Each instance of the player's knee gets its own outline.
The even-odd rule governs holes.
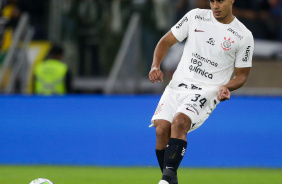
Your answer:
[[[170,127],[162,125],[158,125],[160,126],[156,126],[156,135],[159,136],[164,137],[168,137],[170,133]]]
[[[175,117],[173,123],[172,122],[172,127],[174,130],[181,131],[188,132],[191,126],[191,121],[187,116],[183,114],[184,115],[179,115]]]
[[[170,133],[170,128],[171,124],[166,122],[162,123],[155,123],[156,131],[157,136],[166,137],[168,137]]]

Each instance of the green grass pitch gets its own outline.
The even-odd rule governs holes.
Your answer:
[[[46,178],[52,181],[56,184],[157,184],[161,176],[159,168],[143,167],[89,167],[65,166],[0,166],[0,184],[27,184],[34,179],[39,178]],[[246,169],[245,168],[239,169],[226,169],[224,168],[218,169],[184,168],[180,168],[178,172],[179,184],[282,184],[282,169],[252,169],[254,168]]]

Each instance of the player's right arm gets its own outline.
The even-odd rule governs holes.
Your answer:
[[[171,30],[168,32],[161,38],[156,47],[154,53],[153,61],[150,72],[149,73],[149,78],[152,83],[158,82],[162,82],[163,80],[163,73],[160,68],[160,66],[167,53],[171,46],[178,42],[178,41],[173,34]]]

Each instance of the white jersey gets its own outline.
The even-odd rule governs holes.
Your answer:
[[[203,88],[212,89],[218,88],[222,85],[227,84],[230,80],[235,67],[239,68],[250,67],[252,66],[252,59],[254,44],[252,33],[236,18],[229,24],[222,24],[215,19],[211,10],[195,9],[187,13],[176,25],[171,28],[173,34],[180,43],[186,38],[187,38],[181,59],[171,81],[166,90],[181,91],[188,89],[199,89]]]

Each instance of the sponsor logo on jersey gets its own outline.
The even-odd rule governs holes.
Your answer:
[[[205,21],[211,21],[211,18],[208,19],[199,15],[196,15],[195,18],[195,20],[200,19],[198,20]]]
[[[215,44],[215,40],[212,38],[208,38],[210,39],[206,42],[214,46]]]
[[[193,84],[191,84],[190,89],[187,84],[182,83],[177,86],[179,87],[183,87],[187,89],[198,90],[202,90],[202,88],[198,87]]]
[[[157,108],[154,115],[156,115],[162,111],[162,106],[165,104],[159,104],[157,107]]]
[[[227,32],[228,31],[229,31],[241,40],[243,39],[243,36],[242,36],[237,32],[233,29],[232,28],[228,28]]]
[[[212,74],[208,72],[204,69],[201,68],[203,64],[202,62],[208,63],[209,64],[215,67],[219,66],[218,65],[218,63],[216,63],[208,59],[203,57],[196,53],[192,53],[191,64],[189,67],[190,72],[194,72],[203,76],[204,77],[211,79],[213,79],[213,74]],[[198,59],[195,59],[196,58]]]
[[[186,22],[188,22],[188,18],[186,16],[181,20],[180,21],[176,27],[178,29]]]
[[[190,72],[194,72],[203,76],[204,77],[211,79],[213,79],[213,74],[208,73],[210,72],[205,71],[205,68],[204,71],[201,67],[200,69],[201,64],[200,66],[199,62],[197,66],[190,65],[189,68]],[[193,61],[193,58],[192,59]]]
[[[191,85],[191,89],[194,90],[201,90],[203,89],[192,84]]]
[[[183,83],[182,83],[177,86],[179,87],[186,87],[184,88],[188,89],[188,85]]]
[[[192,53],[192,56],[201,61],[209,64],[215,67],[219,66],[218,65],[218,63],[214,62],[207,58],[202,57],[202,56],[197,53]]]
[[[222,44],[221,42],[221,47],[226,51],[231,50],[232,46],[232,42],[233,43],[235,42],[230,39],[232,38],[226,39],[226,37],[224,37],[224,41],[225,40]]]
[[[193,31],[198,32],[204,32],[206,31],[200,30],[198,30],[197,28]]]
[[[249,59],[250,54],[250,50],[251,46],[249,46],[246,48],[245,55],[245,56],[242,60],[242,61],[247,62]]]

